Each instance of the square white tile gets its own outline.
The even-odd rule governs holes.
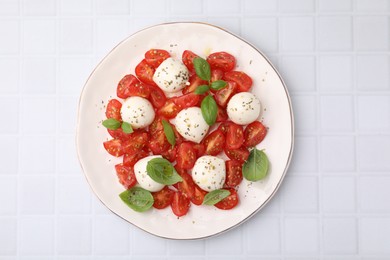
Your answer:
[[[357,98],[358,114],[358,125],[359,131],[365,132],[366,131],[381,131],[385,132],[390,130],[390,96],[360,96]]]
[[[314,133],[317,129],[317,120],[318,116],[317,107],[317,97],[310,95],[291,95],[294,114],[295,129],[297,133]]]
[[[287,177],[284,181],[283,188],[280,192],[282,193],[283,208],[285,212],[290,213],[314,213],[318,212],[318,182],[317,177],[309,176],[293,176]]]
[[[335,132],[352,132],[354,129],[354,103],[353,96],[328,96],[322,95],[320,100],[321,108],[320,119],[321,117],[321,128],[324,133]]]
[[[317,45],[319,50],[328,51],[349,51],[352,47],[352,18],[347,16],[337,17],[339,16],[322,16],[317,19],[317,28],[318,34]]]
[[[386,12],[390,6],[388,0],[357,0],[356,5],[356,9],[361,12]]]
[[[235,17],[227,17],[229,18],[221,17],[217,17],[211,16],[213,17],[208,18],[206,22],[213,24],[213,25],[228,29],[231,33],[232,32],[237,35],[241,35],[241,21],[239,18]],[[188,18],[185,19],[188,21]]]
[[[279,2],[280,10],[285,13],[295,13],[293,12],[302,13],[309,13],[314,11],[315,9],[315,0],[297,0],[293,1],[289,0],[280,0]]]
[[[60,21],[60,49],[62,53],[67,54],[88,54],[92,52],[93,28],[91,19],[65,19]]]
[[[357,156],[359,169],[362,171],[390,171],[390,136],[385,136],[377,135],[375,136],[359,136],[357,147]]]
[[[2,20],[0,24],[0,35],[5,35],[8,37],[2,37],[2,39],[0,42],[0,54],[15,54],[19,52],[20,41],[20,34],[19,29],[20,31],[20,25],[18,20],[14,19],[10,19],[8,20]]]
[[[337,12],[335,13],[343,12],[347,12],[352,10],[352,1],[354,0],[319,0],[318,3],[318,7],[319,11],[324,12]]]
[[[315,40],[314,33],[315,30],[314,25],[314,19],[311,17],[283,17],[279,19],[280,25],[280,34],[281,50],[293,52],[294,51],[312,51],[314,48],[314,44]]]
[[[79,163],[77,158],[75,142],[74,136],[69,136],[65,137],[57,138],[57,142],[58,162],[58,172],[62,174],[79,174],[80,172],[80,168]]]
[[[0,211],[0,215],[16,215],[17,211],[17,177],[14,175],[0,175],[0,206],[1,204]]]
[[[372,51],[389,50],[389,21],[387,16],[356,16],[354,22],[354,36],[355,42],[354,42],[356,50]]]
[[[40,136],[28,137],[30,136],[24,136],[20,138],[20,157],[19,155],[20,163],[20,172],[24,174],[55,174],[56,151],[55,153],[56,146],[54,137]],[[44,155],[45,161],[44,163],[41,162]]]
[[[33,54],[51,54],[55,53],[56,49],[56,20],[52,19],[39,19],[29,20],[25,19],[23,25],[23,49],[24,53]]]
[[[318,77],[318,83],[321,91],[331,92],[335,92],[350,91],[353,87],[353,77],[354,63],[353,56],[349,55],[321,55],[318,62],[319,66]]]
[[[109,18],[111,19],[100,19],[96,21],[96,27],[97,51],[105,54],[109,52],[120,42],[126,38],[127,34],[127,24],[125,19],[115,19]]]
[[[18,59],[16,58],[1,58],[0,61],[0,94],[15,94],[17,93],[19,88],[20,74],[20,68],[19,70],[20,63]]]
[[[54,94],[56,91],[56,59],[52,58],[28,58],[23,60],[22,71],[22,82],[21,90],[26,94],[36,95],[45,94]]]
[[[10,98],[0,97],[0,111],[6,111],[8,112],[2,114],[2,119],[7,123],[4,123],[0,124],[0,134],[3,134],[18,133],[19,123],[19,102],[20,102],[18,98]]]
[[[322,187],[321,192],[321,203],[323,212],[329,214],[352,213],[356,211],[356,182],[354,176],[339,176],[336,173],[335,176],[326,176],[322,177],[321,183]]]
[[[167,244],[167,248],[170,256],[183,256],[181,257],[188,255],[188,252],[191,252],[191,255],[198,256],[206,255],[205,254],[205,241],[198,240],[196,241],[168,241]]]
[[[272,52],[276,52],[278,49],[278,23],[276,18],[245,18],[243,21],[242,32],[242,36],[253,44],[257,46],[262,51],[267,53]],[[252,32],[256,31],[256,33]]]
[[[280,234],[280,219],[276,217],[266,217],[259,214],[253,217],[249,222],[245,224],[244,229],[244,234],[246,237],[244,248],[246,248],[246,252],[252,255],[269,254],[273,255],[279,253],[281,249],[280,240],[281,239]]]
[[[171,8],[170,12],[173,14],[177,14],[184,15],[182,14],[188,15],[195,14],[199,14],[201,13],[203,8],[202,4],[198,3],[200,2],[196,0],[189,0],[185,1],[177,0],[171,0]]]
[[[85,179],[81,176],[59,176],[57,178],[56,199],[56,203],[58,211],[61,215],[68,214],[87,214],[91,212],[91,195],[95,196],[90,190],[88,185]]]
[[[316,90],[316,61],[314,56],[308,56],[283,56],[281,59],[281,72],[288,88],[290,92],[308,92]]]
[[[243,245],[239,242],[242,241],[242,229],[237,228],[235,229],[229,231],[231,232],[227,232],[220,235],[211,240],[206,240],[206,254],[211,255],[221,255],[225,254],[230,255],[241,255],[243,250]],[[229,243],[229,247],[225,247],[227,243]]]
[[[167,249],[170,247],[167,245],[171,243],[176,245],[177,241],[165,240],[161,240],[161,239],[143,231],[135,227],[131,227],[131,245],[130,250],[137,258],[143,256],[147,258],[149,257],[152,258],[152,256],[165,256],[167,253]],[[199,250],[198,246],[194,246],[192,249],[193,254],[197,254],[198,250]],[[175,246],[174,249],[180,250],[180,246]],[[193,243],[198,245],[199,243]]]
[[[59,129],[58,129],[60,133],[64,133],[71,134],[75,133],[76,129],[76,123],[77,125],[76,119],[78,104],[78,98],[72,97],[63,97],[58,101],[59,103],[58,107],[59,105],[58,117],[62,119],[60,120],[59,121]]]
[[[60,9],[60,13],[62,14],[73,15],[87,15],[91,13],[92,13],[92,0],[59,0]]]
[[[6,147],[6,149],[0,149],[0,174],[16,174],[18,169],[18,161],[19,155],[18,157],[19,149],[19,141],[17,137],[1,136],[0,137],[0,146],[2,147]]]
[[[242,1],[241,5],[243,5],[243,9],[245,13],[250,14],[268,13],[277,12],[278,6],[278,0],[245,0],[247,1]]]
[[[22,0],[23,6],[23,14],[28,15],[37,15],[35,16],[42,15],[44,16],[49,15],[55,15],[56,13],[56,2],[58,1],[48,0]]]
[[[310,173],[317,172],[318,162],[317,156],[318,150],[317,139],[314,137],[296,137],[294,147],[294,157],[291,163],[289,172],[296,173],[308,172]]]
[[[0,0],[0,15],[17,15],[19,12],[20,7],[19,5],[19,1],[9,0]]]
[[[212,15],[218,15],[235,14],[240,11],[242,1],[238,0],[214,0],[212,1],[206,1],[204,2],[205,8],[205,12]]]
[[[90,58],[85,58],[79,57],[81,58],[62,58],[59,62],[59,94],[67,94],[77,96],[81,93],[81,91],[95,65],[92,62]]]
[[[11,255],[16,255],[17,251],[17,222],[16,218],[4,217],[0,217],[0,256]]]
[[[140,1],[135,0],[131,1],[131,7],[130,12],[131,14],[144,15],[151,15],[149,14],[160,15],[165,14],[168,8],[168,0],[158,0]],[[154,6],[151,9],[150,6]]]
[[[389,77],[389,73],[390,66],[389,61],[389,57],[385,55],[360,55],[356,57],[357,82],[357,86],[358,90],[369,91],[378,91],[389,90],[389,84],[390,82]]]
[[[306,255],[310,254],[312,255],[318,253],[319,247],[319,240],[318,219],[309,217],[286,217],[284,220],[284,245],[285,251],[288,255],[295,254]]]
[[[58,253],[65,255],[86,255],[91,253],[91,220],[89,216],[70,216],[68,217],[62,216],[58,218],[57,225],[57,245],[56,245]]]
[[[385,217],[380,218],[368,217],[364,217],[360,219],[359,228],[359,247],[361,255],[373,255],[371,254],[379,255],[383,255],[387,256],[390,255],[390,248],[388,245],[388,241],[390,241],[390,219]]]
[[[358,195],[359,199],[359,207],[363,212],[374,213],[386,212],[390,212],[390,189],[388,189],[390,182],[390,176],[381,176],[373,175],[371,176],[363,176],[359,177],[358,186],[359,191]]]
[[[24,134],[46,134],[55,133],[56,129],[56,124],[55,124],[57,116],[56,115],[56,100],[53,98],[47,98],[33,97],[31,98],[23,98],[21,101],[21,113],[20,117],[21,121],[20,124],[21,132]],[[51,123],[43,123],[45,122],[53,122]]]
[[[111,0],[97,0],[96,3],[96,9],[98,14],[109,15],[129,14],[129,1],[125,0],[109,1]]]
[[[356,169],[355,150],[355,141],[353,136],[323,136],[321,139],[321,169],[325,172],[344,172],[353,171]]]
[[[357,232],[357,222],[355,218],[324,218],[323,221],[323,232],[324,250],[325,254],[335,254],[339,255],[346,254],[357,254],[357,244],[358,239]]]

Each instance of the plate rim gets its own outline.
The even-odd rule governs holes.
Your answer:
[[[232,32],[220,26],[205,22],[195,21],[178,21],[176,22],[168,22],[160,23],[140,29],[124,38],[105,55],[93,69],[85,82],[81,91],[77,106],[77,118],[75,136],[75,142],[78,161],[85,179],[93,193],[104,206],[111,212],[126,222],[153,236],[169,240],[200,240],[218,236],[235,228],[246,222],[261,210],[275,195],[279,189],[285,177],[291,162],[294,149],[295,139],[294,141],[295,133],[294,114],[291,99],[285,83],[279,72],[265,54],[254,45],[253,44]],[[289,108],[291,131],[291,143],[287,161],[282,175],[270,196],[256,210],[239,222],[223,230],[216,233],[201,237],[191,238],[173,238],[155,234],[131,222],[112,210],[107,204],[103,202],[89,180],[83,166],[79,149],[79,135],[80,113],[81,102],[84,96],[86,87],[90,79],[94,73],[112,52],[131,37],[143,31],[156,27],[167,25],[174,25],[177,24],[198,24],[218,29],[225,32],[249,45],[263,57],[276,73],[283,86],[288,102]]]

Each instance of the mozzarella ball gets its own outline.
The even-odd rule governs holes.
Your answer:
[[[128,98],[123,102],[121,110],[121,116],[123,121],[129,123],[134,129],[143,128],[149,125],[153,122],[155,116],[155,112],[151,103],[146,99],[138,96],[134,96]]]
[[[208,156],[203,156],[199,158],[196,162],[192,171],[192,177],[195,183],[202,189],[209,192],[217,189],[221,189],[224,184],[226,176],[225,164],[224,160],[214,156],[210,156],[206,155]]]
[[[140,186],[145,189],[151,192],[156,192],[161,190],[161,189],[166,185],[155,182],[147,173],[147,163],[151,160],[155,158],[162,158],[162,156],[158,155],[154,156],[150,156],[140,159],[134,166],[134,170],[135,176],[139,185]]]
[[[230,100],[227,106],[227,113],[229,118],[235,123],[241,125],[246,125],[251,123],[257,120],[260,114],[261,104],[259,100],[256,96],[249,92],[242,92],[234,95]]]
[[[176,128],[179,133],[184,139],[198,143],[200,143],[205,136],[209,128],[209,126],[204,119],[202,115],[201,109],[198,107],[191,107],[181,110],[176,117],[175,122]]]
[[[176,60],[172,58],[168,58],[160,64],[160,66],[156,70],[153,77],[153,81],[164,91],[170,93],[178,92],[185,87],[189,79],[189,72],[187,68],[180,60]]]

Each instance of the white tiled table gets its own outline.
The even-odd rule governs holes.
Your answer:
[[[126,259],[130,256],[135,259],[188,259],[347,260],[390,260],[390,59],[389,54],[390,0],[122,0],[0,0],[0,219],[0,259]],[[296,120],[296,148],[291,168],[278,194],[262,211],[245,224],[221,236],[201,241],[168,241],[151,236],[126,223],[106,210],[91,193],[78,165],[74,144],[74,134],[78,96],[87,77],[96,64],[111,48],[128,35],[146,26],[162,22],[182,20],[204,21],[222,26],[254,43],[273,61],[284,77],[292,97]]]

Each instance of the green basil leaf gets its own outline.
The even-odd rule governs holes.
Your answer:
[[[103,126],[111,130],[115,130],[119,128],[121,125],[120,121],[117,120],[113,118],[109,118],[109,119],[104,120],[102,123]]]
[[[207,95],[203,100],[201,104],[201,110],[203,118],[204,118],[208,125],[212,126],[216,121],[217,115],[218,110],[216,102],[212,96],[211,95]]]
[[[212,191],[205,195],[203,202],[204,205],[214,205],[230,195],[230,191],[223,189],[220,189]]]
[[[174,131],[170,123],[167,121],[163,119],[162,122],[163,127],[165,135],[169,143],[173,146],[175,145],[176,141],[176,139]]]
[[[201,85],[197,87],[194,92],[196,94],[200,94],[200,95],[205,93],[209,90],[209,86],[207,85]]]
[[[163,158],[154,158],[147,163],[147,168],[146,166],[147,173],[153,180],[159,183],[167,185],[172,185],[178,182],[181,182],[182,180],[181,176],[178,174],[172,165],[169,161]]]
[[[133,132],[133,128],[132,128],[131,124],[130,124],[126,122],[122,122],[121,129],[122,127],[123,132],[128,134]]]
[[[213,90],[219,90],[225,88],[227,86],[227,82],[222,80],[216,80],[218,81],[213,81],[210,86]]]
[[[209,63],[204,59],[200,57],[197,57],[193,59],[193,62],[196,74],[202,79],[205,80],[210,81],[211,77],[211,71]]]
[[[266,177],[268,170],[269,162],[267,157],[265,153],[261,150],[259,150],[255,148],[251,151],[247,161],[243,164],[242,170],[244,178],[250,181],[257,181],[262,179]]]
[[[132,187],[132,188],[121,193],[119,195],[123,202],[135,211],[139,212],[143,212],[146,211],[151,208],[154,202],[154,198],[150,192],[140,187]]]

